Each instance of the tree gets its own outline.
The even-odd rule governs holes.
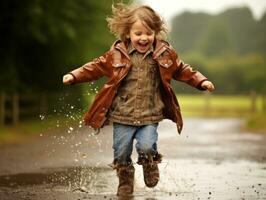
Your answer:
[[[228,52],[232,51],[233,47],[232,42],[225,24],[222,22],[217,21],[219,20],[213,20],[211,24],[210,22],[209,25],[206,30],[205,34],[203,34],[202,38],[199,39],[198,44],[196,47],[197,48],[204,54],[208,56],[213,56],[222,55]]]
[[[108,31],[107,24],[105,20],[106,16],[110,14],[112,1],[82,0],[26,0],[22,1],[18,0],[2,0],[0,13],[2,46],[1,51],[2,70],[0,89],[12,91],[30,91],[57,90],[62,87],[61,78],[64,73],[101,54],[108,49],[114,38]]]
[[[173,18],[172,23],[172,31],[170,35],[172,43],[175,49],[176,49],[180,52],[184,52],[193,50],[199,39],[200,38],[201,38],[204,31],[208,25],[210,19],[210,15],[203,13],[197,13],[185,12]]]

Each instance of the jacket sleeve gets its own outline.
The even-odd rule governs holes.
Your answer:
[[[109,58],[110,52],[108,52],[104,54],[104,55],[97,58],[92,61],[87,63],[80,67],[68,73],[74,76],[74,80],[73,84],[87,82],[96,80],[102,77],[102,76],[106,76],[109,77],[110,75],[110,69],[107,65],[108,60]]]
[[[184,82],[190,85],[191,86],[196,88],[200,90],[205,90],[205,89],[201,87],[201,83],[206,80],[207,80],[207,78],[199,72],[195,70],[188,64],[186,64],[182,61],[177,58],[176,60],[177,64],[177,69],[174,73],[173,78],[174,79],[178,81]]]

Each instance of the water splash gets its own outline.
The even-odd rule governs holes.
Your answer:
[[[45,115],[39,115],[40,120],[44,120],[45,119]]]
[[[60,150],[57,151],[58,148],[64,148],[68,156],[67,160],[72,160],[71,165],[75,166],[75,170],[72,171],[72,174],[68,175],[60,173],[53,174],[52,178],[54,182],[67,182],[69,191],[82,192],[92,192],[94,184],[97,184],[97,176],[94,168],[100,167],[100,162],[96,163],[94,167],[88,168],[87,165],[90,161],[92,153],[87,151],[86,147],[89,143],[94,150],[95,148],[95,153],[103,153],[102,140],[98,136],[94,135],[93,131],[88,132],[88,127],[84,127],[83,115],[85,111],[77,106],[67,102],[70,95],[67,93],[58,98],[58,105],[53,108],[51,114],[41,115],[39,116],[46,128],[40,136],[45,136],[45,132],[51,131],[55,134],[48,134],[47,137],[51,138],[51,143],[47,144],[47,156],[52,159],[60,157],[64,159],[61,155],[59,157]],[[98,92],[98,88],[94,86],[81,95],[82,96],[90,96]],[[76,100],[81,102],[81,97]],[[90,84],[94,85],[94,83]]]

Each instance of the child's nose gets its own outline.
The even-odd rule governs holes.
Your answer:
[[[141,38],[142,41],[146,41],[147,40],[147,36],[145,35],[144,34]]]

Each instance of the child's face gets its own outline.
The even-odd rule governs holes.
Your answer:
[[[153,43],[155,38],[155,31],[152,30],[143,24],[143,22],[138,19],[132,26],[130,30],[129,36],[133,46],[139,53],[145,53],[149,50]]]

